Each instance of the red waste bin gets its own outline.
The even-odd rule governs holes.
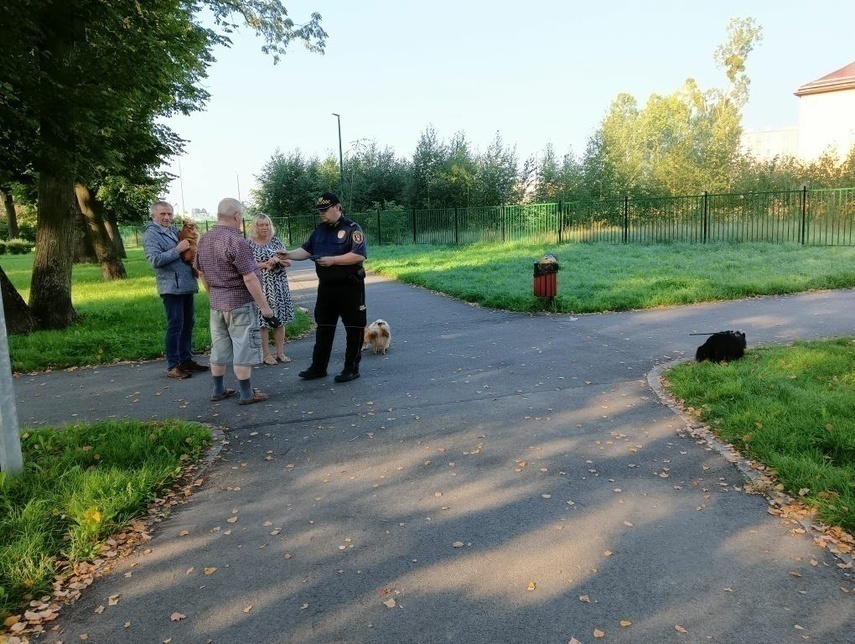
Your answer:
[[[557,296],[557,273],[550,273],[534,277],[534,295],[537,297],[553,297]]]
[[[533,287],[535,297],[556,297],[558,293],[557,282],[557,273],[560,267],[558,263],[552,255],[547,255],[539,261],[534,263],[534,280]]]

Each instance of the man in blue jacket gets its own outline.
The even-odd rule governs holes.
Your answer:
[[[146,259],[155,271],[157,290],[164,304],[167,318],[165,345],[168,377],[178,379],[188,378],[195,372],[207,371],[208,367],[198,364],[192,357],[192,333],[195,322],[194,294],[198,292],[198,282],[192,271],[191,266],[182,260],[180,253],[189,248],[190,243],[187,239],[179,241],[177,229],[172,226],[173,208],[168,202],[158,201],[150,207],[151,221],[145,226],[142,240]]]

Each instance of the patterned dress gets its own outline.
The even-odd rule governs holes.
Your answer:
[[[267,300],[275,315],[284,325],[290,322],[295,318],[294,307],[288,283],[286,268],[281,265],[271,270],[261,269],[263,291]],[[256,263],[266,262],[280,250],[286,250],[285,246],[278,237],[274,236],[267,244],[259,244],[250,239],[249,241]],[[259,322],[262,327],[269,327],[259,312]]]

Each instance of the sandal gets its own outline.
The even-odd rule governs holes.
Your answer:
[[[264,364],[269,365],[277,365],[277,358],[271,355],[266,355],[263,360]]]
[[[257,389],[253,388],[253,396],[248,399],[240,399],[238,402],[239,405],[248,405],[267,400],[270,397],[266,394],[261,392]]]
[[[287,363],[291,362],[291,358],[282,354],[279,354],[276,359],[280,363]]]
[[[211,402],[216,402],[221,401],[227,398],[236,395],[237,391],[233,389],[225,389],[222,394],[218,395],[211,395]]]

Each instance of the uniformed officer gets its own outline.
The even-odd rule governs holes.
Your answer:
[[[357,223],[343,216],[340,200],[336,194],[326,191],[317,200],[315,206],[322,220],[301,248],[281,253],[289,260],[312,259],[315,263],[319,284],[314,314],[317,325],[316,337],[311,366],[298,374],[301,379],[310,380],[326,376],[339,316],[346,328],[346,351],[343,371],[334,378],[336,382],[346,382],[358,378],[362,346],[367,319],[366,315],[363,262],[367,256],[366,240],[363,231]]]

